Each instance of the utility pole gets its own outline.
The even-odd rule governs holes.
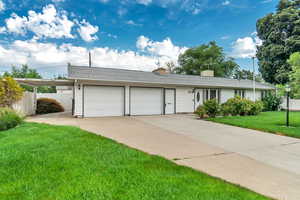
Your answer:
[[[92,64],[91,57],[91,52],[89,50],[89,66],[90,68]]]

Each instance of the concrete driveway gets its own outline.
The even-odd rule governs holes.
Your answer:
[[[178,164],[188,166],[228,181],[248,188],[257,192],[277,199],[296,200],[300,200],[300,140],[292,138],[241,128],[235,127],[199,120],[192,115],[143,116],[133,117],[117,117],[76,119],[66,115],[48,115],[29,118],[28,121],[43,122],[51,124],[66,125],[73,125],[115,140],[119,142],[148,153],[162,156],[172,160]]]

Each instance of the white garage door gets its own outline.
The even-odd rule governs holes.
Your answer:
[[[112,116],[120,116],[124,115],[124,88],[122,87],[97,86],[96,86],[85,86],[84,89],[84,116],[87,117],[91,117]]]
[[[130,89],[130,114],[133,115],[158,115],[163,114],[163,93],[161,88],[134,88],[134,87]]]

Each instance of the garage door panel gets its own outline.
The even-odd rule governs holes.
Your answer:
[[[158,115],[163,113],[163,98],[162,91],[164,91],[160,88],[131,88],[130,91],[130,110],[131,115]]]
[[[120,116],[124,115],[124,88],[122,87],[97,86],[86,86],[84,90],[84,116],[89,117],[111,116]]]

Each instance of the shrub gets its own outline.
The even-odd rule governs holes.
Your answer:
[[[262,99],[264,109],[263,107],[264,112],[265,111],[278,111],[282,102],[282,101],[281,97],[277,96],[273,94],[268,94],[267,96]]]
[[[23,122],[23,117],[22,117],[15,111],[9,108],[0,108],[0,131],[7,130],[11,128],[13,128],[17,126],[18,125]]]
[[[46,114],[50,113],[63,112],[64,110],[60,103],[53,99],[45,98],[41,98],[37,100],[37,109],[36,113],[39,114]]]
[[[233,116],[239,115],[242,108],[241,102],[242,100],[242,98],[238,96],[233,98],[228,99],[226,103],[223,104],[223,107],[227,107],[227,112]]]
[[[206,114],[206,112],[203,106],[202,105],[198,106],[198,107],[194,113],[200,117],[201,119],[204,118],[205,118]]]
[[[221,108],[223,116],[224,115],[230,115],[234,116],[238,115],[242,116],[249,115],[255,115],[259,114],[262,110],[263,109],[263,105],[262,102],[254,102],[250,100],[246,99],[242,99],[242,98],[238,96],[233,98],[228,99],[226,103],[222,104],[222,108]]]
[[[249,111],[248,115],[257,115],[261,112],[263,111],[264,106],[262,101],[255,101],[257,102],[252,102],[250,111]]]
[[[23,90],[19,84],[11,77],[5,77],[1,78],[0,76],[0,107],[11,107],[13,104],[22,99],[23,94]]]
[[[203,109],[204,109],[206,114],[210,117],[216,117],[220,112],[220,106],[216,99],[214,99],[206,101],[203,105]]]
[[[227,116],[231,115],[231,108],[228,104],[224,103],[221,105],[221,113],[223,116]]]

